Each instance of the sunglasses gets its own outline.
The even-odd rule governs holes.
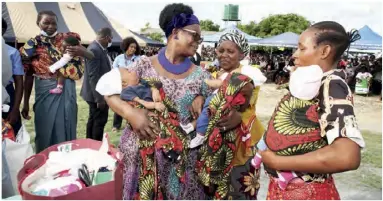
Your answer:
[[[186,32],[192,36],[194,41],[195,41],[199,44],[201,44],[203,41],[203,37],[201,37],[201,35],[196,32],[196,31],[188,29],[180,29]]]

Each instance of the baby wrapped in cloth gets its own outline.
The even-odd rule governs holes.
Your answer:
[[[154,145],[158,149],[163,149],[165,155],[171,160],[176,161],[180,159],[180,155],[183,149],[182,141],[180,140],[179,136],[183,135],[182,130],[179,126],[177,117],[177,113],[173,105],[168,98],[166,98],[162,88],[161,81],[138,79],[135,72],[131,72],[125,68],[117,68],[119,69],[114,69],[102,76],[97,84],[96,89],[101,95],[107,95],[120,94],[122,100],[128,101],[132,106],[139,108],[145,108],[157,114],[159,118],[150,117],[150,120],[160,125],[161,131],[160,135],[158,136],[156,140],[141,140],[140,146],[145,147],[148,149]],[[161,102],[153,102],[153,96],[160,97]]]

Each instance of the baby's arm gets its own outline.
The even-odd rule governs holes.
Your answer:
[[[220,87],[220,85],[221,87],[223,82],[221,80],[217,79],[213,79],[211,80],[205,80],[205,83],[210,87],[216,89]]]
[[[73,57],[66,53],[65,53],[61,59],[49,67],[50,71],[53,73],[59,69],[65,66]]]
[[[230,72],[234,73],[232,72],[241,73],[241,68],[237,68],[232,71]]]
[[[161,112],[165,110],[165,107],[163,103],[159,102],[151,102],[143,100],[137,97],[132,100],[136,102],[137,102],[144,106],[145,108],[150,109],[155,109]]]

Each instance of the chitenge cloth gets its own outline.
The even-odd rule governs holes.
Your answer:
[[[321,136],[321,131],[318,116],[318,100],[302,100],[295,97],[289,93],[283,97],[277,106],[268,124],[268,127],[264,137],[267,147],[278,155],[284,156],[299,155],[315,151],[327,145],[327,140]],[[296,173],[306,181],[316,181],[323,182],[328,175],[320,174],[312,174]],[[273,176],[277,177],[275,171],[269,169],[265,166],[266,171]]]
[[[139,163],[140,163],[138,187],[139,188],[138,193],[134,195],[134,199],[145,200],[153,200],[157,199],[162,200],[164,199],[164,193],[159,185],[159,178],[155,150],[161,149],[165,155],[172,151],[178,153],[182,159],[172,162],[176,170],[176,174],[180,182],[185,182],[185,169],[186,149],[183,148],[188,146],[190,141],[181,127],[178,119],[176,107],[172,101],[166,96],[162,87],[160,80],[150,78],[141,81],[151,87],[156,87],[160,92],[162,102],[166,108],[164,112],[162,112],[152,109],[148,111],[155,114],[155,116],[149,115],[149,120],[158,125],[160,129],[160,132],[155,140],[139,139]],[[137,108],[146,109],[140,104],[133,101],[127,102]]]
[[[227,199],[229,191],[231,173],[233,168],[233,164],[234,154],[236,150],[235,142],[238,137],[242,138],[248,134],[249,130],[243,130],[245,126],[241,124],[233,129],[225,131],[220,130],[217,126],[218,121],[228,115],[231,110],[239,110],[240,106],[245,103],[245,98],[241,92],[241,90],[244,86],[252,81],[249,77],[238,73],[232,73],[227,76],[222,85],[210,101],[208,110],[209,122],[207,130],[205,134],[205,141],[200,150],[196,167],[197,174],[202,184],[206,187],[210,189],[209,192],[215,199]],[[246,143],[250,143],[249,139]]]

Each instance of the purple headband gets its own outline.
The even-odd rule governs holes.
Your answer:
[[[198,19],[195,15],[191,14],[188,14],[182,13],[173,17],[172,20],[167,26],[165,33],[166,37],[169,37],[171,34],[173,29],[176,28],[181,28],[186,26],[195,24],[199,24],[199,20]]]

